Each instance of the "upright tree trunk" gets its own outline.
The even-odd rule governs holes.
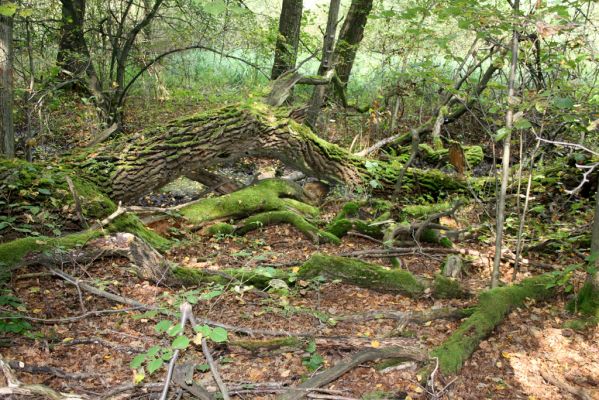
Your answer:
[[[57,63],[62,69],[68,73],[65,79],[84,75],[89,79],[97,79],[95,70],[91,61],[90,53],[85,40],[84,33],[85,10],[86,6],[85,0],[61,0],[62,6],[61,29],[61,34],[57,59]]]
[[[9,159],[15,156],[15,139],[14,135],[13,110],[13,18],[11,17],[0,15],[0,139],[0,153]]]
[[[373,5],[373,0],[352,0],[350,8],[342,26],[336,46],[334,51],[335,71],[344,88],[346,87],[349,79],[359,45],[363,38],[364,32],[368,17]]]
[[[283,0],[282,8],[279,21],[279,33],[276,44],[275,50],[274,61],[271,75],[271,79],[275,80],[282,74],[287,71],[294,69],[296,63],[298,48],[302,14],[303,10],[303,0]]]
[[[598,185],[596,197],[596,203],[595,208],[594,219],[592,228],[591,249],[591,259],[595,265],[596,269],[599,269],[599,178],[598,181]],[[595,290],[599,291],[599,273],[595,272],[595,274],[589,273],[588,280],[594,284]]]
[[[496,248],[493,268],[491,280],[491,287],[494,288],[498,286],[499,282],[504,220],[505,220],[505,202],[509,173],[510,160],[511,130],[513,126],[513,120],[515,97],[515,85],[519,45],[518,31],[514,28],[512,38],[510,71],[508,81],[508,108],[506,114],[506,124],[505,128],[510,131],[504,139],[503,144],[502,166],[501,187],[497,203],[496,226]],[[519,6],[519,0],[515,0],[513,4],[513,16],[517,17]]]
[[[328,72],[333,66],[333,59],[337,22],[340,6],[340,0],[331,0],[329,10],[326,30],[323,42],[323,47],[321,63],[317,74],[321,76],[326,76]],[[306,124],[310,126],[314,127],[317,121],[321,106],[323,104],[326,91],[326,85],[317,85],[314,89],[306,119]]]

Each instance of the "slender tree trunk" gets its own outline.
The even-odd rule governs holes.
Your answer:
[[[333,66],[333,57],[337,22],[340,6],[340,0],[331,0],[329,10],[327,25],[323,43],[323,49],[321,63],[317,74],[321,76],[326,76]],[[314,89],[310,105],[306,119],[306,124],[310,126],[314,127],[317,121],[321,106],[323,104],[326,91],[326,85],[317,85]]]
[[[274,61],[271,75],[271,79],[275,80],[282,74],[287,71],[294,69],[296,64],[303,7],[303,0],[283,0],[282,8],[279,21],[279,33],[276,44],[275,50]]]
[[[1,138],[0,145],[0,154],[8,158],[15,157],[15,144],[13,114],[13,48],[13,18],[0,15],[0,134]]]
[[[363,38],[368,16],[373,6],[373,0],[352,0],[350,8],[342,26],[336,46],[334,51],[335,71],[344,88],[347,86],[358,48],[359,45]]]
[[[598,185],[596,197],[596,204],[595,208],[594,219],[592,228],[591,251],[591,259],[594,260],[595,267],[599,268],[599,177],[598,180]],[[596,273],[595,284],[599,291],[599,273]]]
[[[509,176],[510,158],[511,132],[504,138],[503,146],[502,165],[501,187],[497,204],[496,229],[496,248],[493,268],[491,280],[491,287],[495,289],[499,284],[500,268],[504,222],[505,218],[505,201]],[[519,45],[518,32],[514,27],[511,50],[512,52],[508,85],[508,108],[506,114],[506,124],[505,128],[511,131],[513,125],[513,121],[515,97],[515,88],[516,72],[518,60],[518,53]],[[519,0],[515,0],[513,4],[513,13],[516,18],[519,8]]]

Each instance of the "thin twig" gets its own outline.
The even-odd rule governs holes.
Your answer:
[[[210,367],[211,372],[216,383],[221,393],[224,400],[231,400],[229,395],[228,390],[221,377],[215,362],[211,354],[207,344],[206,338],[202,338],[201,343],[203,352],[207,362]]]

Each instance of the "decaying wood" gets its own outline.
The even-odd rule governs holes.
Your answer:
[[[8,362],[5,361],[0,354],[0,366],[7,382],[7,386],[3,387],[0,387],[0,395],[13,396],[21,395],[24,396],[34,396],[44,398],[49,398],[55,400],[82,400],[90,398],[85,395],[74,394],[58,392],[45,385],[35,384],[22,384],[16,377]]]
[[[368,349],[355,354],[349,360],[339,362],[334,366],[314,376],[281,396],[279,400],[298,400],[306,397],[307,392],[303,389],[320,387],[332,382],[350,370],[363,363],[380,359],[391,358],[403,358],[423,362],[428,359],[428,352],[419,348],[391,347],[378,349]]]
[[[142,240],[130,233],[116,233],[116,234],[95,239],[88,242],[85,247],[65,252],[34,254],[24,260],[24,265],[30,265],[41,264],[47,266],[57,266],[89,264],[100,259],[110,257],[126,257],[134,267],[135,271],[139,278],[157,283],[164,282],[169,278],[170,264],[162,255]]]

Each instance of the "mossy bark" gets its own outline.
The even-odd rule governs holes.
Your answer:
[[[506,287],[501,287],[486,291],[480,294],[478,303],[473,314],[463,322],[455,332],[438,347],[431,352],[432,356],[438,357],[441,371],[445,373],[457,373],[466,361],[476,349],[481,341],[490,335],[495,328],[511,310],[524,304],[525,300],[530,299],[541,301],[554,296],[557,290],[557,286],[553,285],[556,279],[555,273],[550,273],[526,279],[519,284]]]
[[[389,270],[384,267],[349,258],[325,255],[316,253],[298,270],[298,276],[303,279],[308,279],[318,276],[323,276],[330,279],[339,279],[345,283],[383,292],[399,293],[415,297],[423,295],[430,291],[432,296],[458,298],[467,296],[466,292],[458,282],[438,275],[433,281],[416,276],[405,270]]]
[[[274,279],[279,279],[287,282],[291,274],[285,271],[260,268],[248,269],[244,268],[236,269],[226,269],[215,271],[200,269],[196,269],[183,266],[175,266],[172,270],[172,275],[175,282],[185,285],[202,285],[210,283],[227,284],[233,281],[242,282],[247,285],[252,285],[260,290],[269,287],[270,281]]]
[[[227,219],[237,219],[247,217],[257,213],[271,211],[291,211],[314,217],[318,216],[319,212],[317,208],[303,202],[308,201],[299,185],[289,181],[274,179],[266,179],[241,190],[222,196],[204,199],[179,210],[179,214],[193,224],[200,224],[209,221]]]
[[[391,162],[377,161],[373,164],[372,160],[357,156],[338,146],[322,140],[309,129],[288,117],[285,110],[271,107],[259,102],[254,101],[212,110],[170,122],[165,126],[146,130],[140,133],[111,141],[72,155],[65,160],[84,176],[93,181],[112,198],[127,201],[131,201],[183,175],[193,177],[202,176],[202,171],[246,157],[262,157],[278,159],[287,165],[319,179],[331,182],[341,182],[354,186],[377,181],[383,190],[392,190],[402,163],[396,160]],[[406,171],[405,185],[415,184],[420,185],[423,191],[435,193],[467,190],[465,182],[437,171],[412,169]]]
[[[296,213],[288,211],[271,211],[254,215],[245,219],[234,232],[242,235],[250,231],[266,226],[275,224],[286,223],[291,224],[308,238],[316,243],[324,243],[328,242],[336,244],[340,244],[340,239],[332,233],[321,230]]]
[[[156,249],[164,250],[171,245],[169,241],[147,228],[136,216],[128,214],[119,216],[102,229],[86,229],[89,225],[108,216],[117,209],[114,202],[92,183],[77,175],[75,171],[61,164],[44,166],[20,160],[0,160],[0,195],[6,202],[6,206],[0,209],[0,215],[6,220],[12,219],[13,223],[0,232],[4,234],[17,232],[11,232],[11,228],[19,229],[22,224],[21,218],[28,217],[34,221],[27,224],[29,231],[37,230],[44,232],[44,226],[50,223],[64,232],[68,232],[67,228],[77,231],[52,237],[48,235],[31,235],[0,243],[0,263],[7,267],[13,266],[22,260],[27,254],[55,249],[66,250],[83,245],[90,240],[99,237],[105,233],[126,232],[134,234]],[[72,183],[74,190],[69,188],[69,179]],[[76,204],[81,208],[76,210]],[[77,212],[82,215],[76,217]]]

